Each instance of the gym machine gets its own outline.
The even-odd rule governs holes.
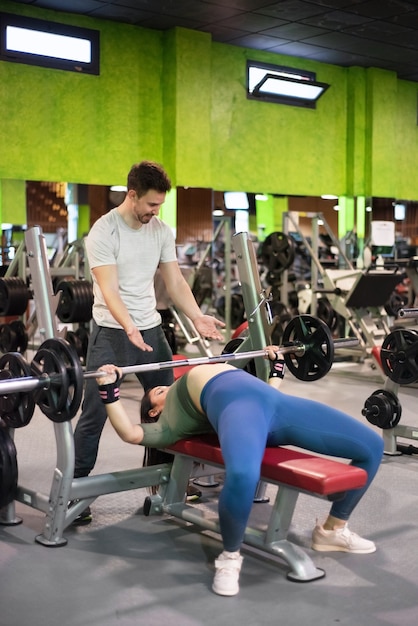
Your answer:
[[[356,268],[344,252],[321,213],[312,215],[312,242],[310,243],[300,230],[298,225],[291,213],[284,213],[283,218],[283,231],[287,236],[291,232],[297,232],[311,256],[311,304],[310,311],[312,315],[316,315],[318,298],[325,295],[334,311],[344,319],[348,332],[358,339],[358,347],[353,351],[348,351],[347,355],[363,358],[370,356],[372,348],[379,346],[390,331],[387,315],[384,306],[397,285],[403,278],[396,267],[392,270],[378,269],[370,267],[365,270]],[[320,223],[326,231],[338,252],[339,268],[326,268],[318,258],[319,228]],[[282,288],[282,298],[286,298],[286,276]]]
[[[73,344],[81,358],[85,358],[87,348],[93,299],[90,271],[84,246],[84,240],[79,240],[67,245],[60,255],[56,255],[50,264],[48,260],[49,272],[53,282],[55,292],[61,291],[56,313],[61,322],[79,324],[76,331],[69,330],[66,338]],[[0,316],[18,316],[20,318],[0,327],[0,350],[4,353],[15,351],[25,353],[29,343],[34,346],[38,331],[38,317],[33,297],[30,272],[28,268],[29,255],[25,239],[19,247],[3,278],[0,279]]]
[[[404,454],[418,454],[418,447],[398,442],[400,438],[414,441],[418,441],[418,427],[401,424],[402,407],[398,397],[399,389],[403,386],[418,383],[418,331],[406,328],[394,328],[385,338],[380,348],[376,350],[376,360],[378,360],[386,378],[383,388],[377,390],[366,400],[362,413],[370,423],[382,429],[382,435],[384,442],[384,453],[393,456]],[[399,319],[418,318],[418,308],[402,309],[398,312]]]

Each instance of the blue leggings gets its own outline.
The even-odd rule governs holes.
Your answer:
[[[383,455],[383,440],[375,431],[345,413],[312,400],[287,395],[271,387],[257,378],[238,369],[220,374],[212,379],[204,388],[201,395],[202,406],[218,436],[225,464],[225,480],[219,500],[219,522],[225,550],[234,551],[240,548],[251,510],[255,493],[260,477],[260,467],[266,446],[293,445],[321,454],[350,459],[353,465],[365,469],[368,475],[367,484],[361,489],[347,491],[343,499],[333,503],[330,514],[341,520],[348,520],[350,515],[366,491],[378,470]]]

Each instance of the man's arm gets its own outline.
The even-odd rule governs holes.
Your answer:
[[[197,304],[195,298],[189,285],[181,272],[180,268],[176,260],[175,262],[161,263],[159,267],[168,294],[175,306],[187,316],[191,320],[202,337],[212,339],[223,340],[223,336],[219,331],[217,327],[224,328],[225,324],[212,316],[204,315]]]

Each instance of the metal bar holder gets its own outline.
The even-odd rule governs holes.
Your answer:
[[[16,501],[45,512],[46,515],[42,534],[35,537],[36,541],[44,546],[55,547],[66,545],[67,541],[63,536],[64,529],[99,495],[158,485],[163,496],[169,479],[171,464],[158,465],[148,468],[140,468],[74,479],[75,455],[72,422],[54,423],[57,454],[56,468],[53,473],[52,483],[49,495],[18,484]],[[44,340],[59,336],[55,314],[58,303],[58,296],[54,296],[45,240],[39,227],[35,227],[27,231],[25,241],[40,334]],[[0,524],[5,525],[19,524],[22,520],[15,516],[15,501],[0,510]],[[69,508],[71,500],[77,502]]]

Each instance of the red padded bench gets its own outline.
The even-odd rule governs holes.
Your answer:
[[[300,490],[322,496],[334,498],[338,494],[348,490],[362,487],[366,484],[367,476],[365,471],[342,462],[325,458],[309,453],[282,447],[266,448],[261,469],[262,480],[276,484],[284,484]],[[197,436],[186,440],[182,440],[169,447],[170,451],[193,457],[196,461],[222,467],[224,462],[218,440],[214,434],[205,436]]]
[[[367,479],[366,472],[345,462],[317,456],[311,453],[282,447],[266,448],[261,470],[261,481],[278,486],[274,504],[267,507],[266,512],[269,516],[266,529],[254,528],[247,528],[244,543],[285,560],[290,567],[287,576],[291,581],[306,582],[324,577],[325,573],[322,569],[316,568],[308,554],[299,546],[287,539],[289,529],[298,497],[301,493],[332,500],[342,496],[345,491],[363,487]],[[216,435],[205,435],[182,440],[166,449],[174,455],[169,481],[163,493],[147,498],[148,502],[144,509],[147,513],[166,513],[211,531],[219,533],[219,524],[217,519],[212,518],[197,504],[186,504],[184,496],[189,480],[197,475],[196,468],[206,470],[206,475],[213,475],[218,467],[223,469],[223,461],[220,447]]]

